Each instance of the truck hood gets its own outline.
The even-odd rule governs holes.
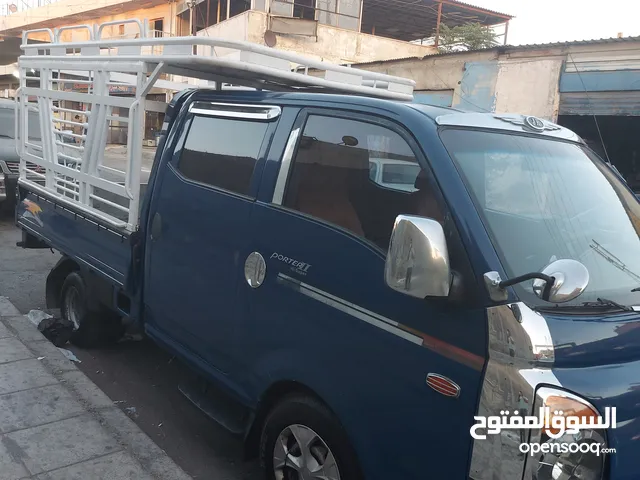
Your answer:
[[[617,428],[607,431],[609,446],[616,449],[616,453],[609,456],[610,480],[637,480],[639,468],[638,454],[640,450],[640,313],[630,312],[621,314],[590,316],[545,315],[555,347],[555,357],[554,374],[563,387],[587,399],[602,413],[607,406],[617,408]]]
[[[545,311],[544,316],[547,321],[555,349],[555,364],[562,367],[600,365],[640,360],[640,312],[629,312],[613,314],[579,315],[550,314]]]

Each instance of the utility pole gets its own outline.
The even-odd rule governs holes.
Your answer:
[[[196,32],[195,31],[196,27],[195,16],[194,10],[196,6],[197,5],[195,0],[189,0],[185,3],[189,9],[190,13],[189,23],[190,21],[190,36],[194,36]]]

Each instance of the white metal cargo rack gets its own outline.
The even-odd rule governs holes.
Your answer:
[[[16,96],[16,122],[17,146],[20,157],[20,183],[47,197],[101,220],[116,228],[134,231],[138,226],[141,166],[145,111],[163,112],[167,104],[145,99],[153,87],[173,91],[200,86],[222,90],[227,85],[279,91],[308,91],[362,95],[381,98],[410,101],[415,83],[411,80],[335,65],[251,43],[199,36],[159,38],[151,37],[147,23],[139,20],[126,20],[99,24],[24,31],[22,41],[23,54],[18,61],[20,87]],[[104,162],[109,129],[124,124],[127,128],[127,155],[122,169]],[[104,38],[105,27],[131,22],[138,28],[137,39]],[[34,111],[38,117],[42,141],[30,140],[27,111]],[[88,41],[62,42],[63,33],[83,32]],[[118,95],[110,89],[117,85],[133,87],[131,96]],[[48,38],[48,43],[32,43],[35,33]],[[162,74],[170,74],[182,78],[162,79]],[[73,86],[82,86],[86,93],[74,91]],[[119,108],[120,115],[114,115],[114,108]]]

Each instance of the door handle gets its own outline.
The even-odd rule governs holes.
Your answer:
[[[158,239],[161,235],[162,231],[162,219],[160,213],[156,212],[154,215],[152,222],[150,236],[151,240],[154,241]]]

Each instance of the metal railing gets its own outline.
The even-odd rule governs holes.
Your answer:
[[[164,112],[166,104],[145,98],[155,85],[163,85],[161,75],[166,72],[194,79],[202,85],[220,89],[225,82],[244,87],[292,91],[310,89],[336,93],[357,94],[390,99],[411,100],[415,81],[336,65],[255,44],[207,37],[154,37],[146,22],[133,19],[99,24],[24,31],[22,48],[25,52],[18,60],[20,88],[17,94],[16,132],[18,149],[21,159],[20,183],[117,227],[132,231],[138,227],[142,147],[145,111]],[[105,150],[109,133],[115,126],[127,128],[127,156],[122,163],[106,161]],[[138,26],[139,38],[129,39],[102,38],[109,25],[128,23]],[[29,141],[29,127],[26,114],[30,109],[38,114],[42,139],[40,146]],[[74,42],[61,42],[63,32],[84,31],[90,40]],[[45,33],[51,38],[48,44],[29,44],[29,38],[34,32]],[[132,86],[129,96],[116,95],[113,86]],[[86,92],[71,91],[64,86],[70,83],[86,86]],[[114,116],[114,108],[125,109],[126,115]],[[45,181],[43,186],[31,180],[34,174]],[[220,49],[234,54],[219,55]]]

